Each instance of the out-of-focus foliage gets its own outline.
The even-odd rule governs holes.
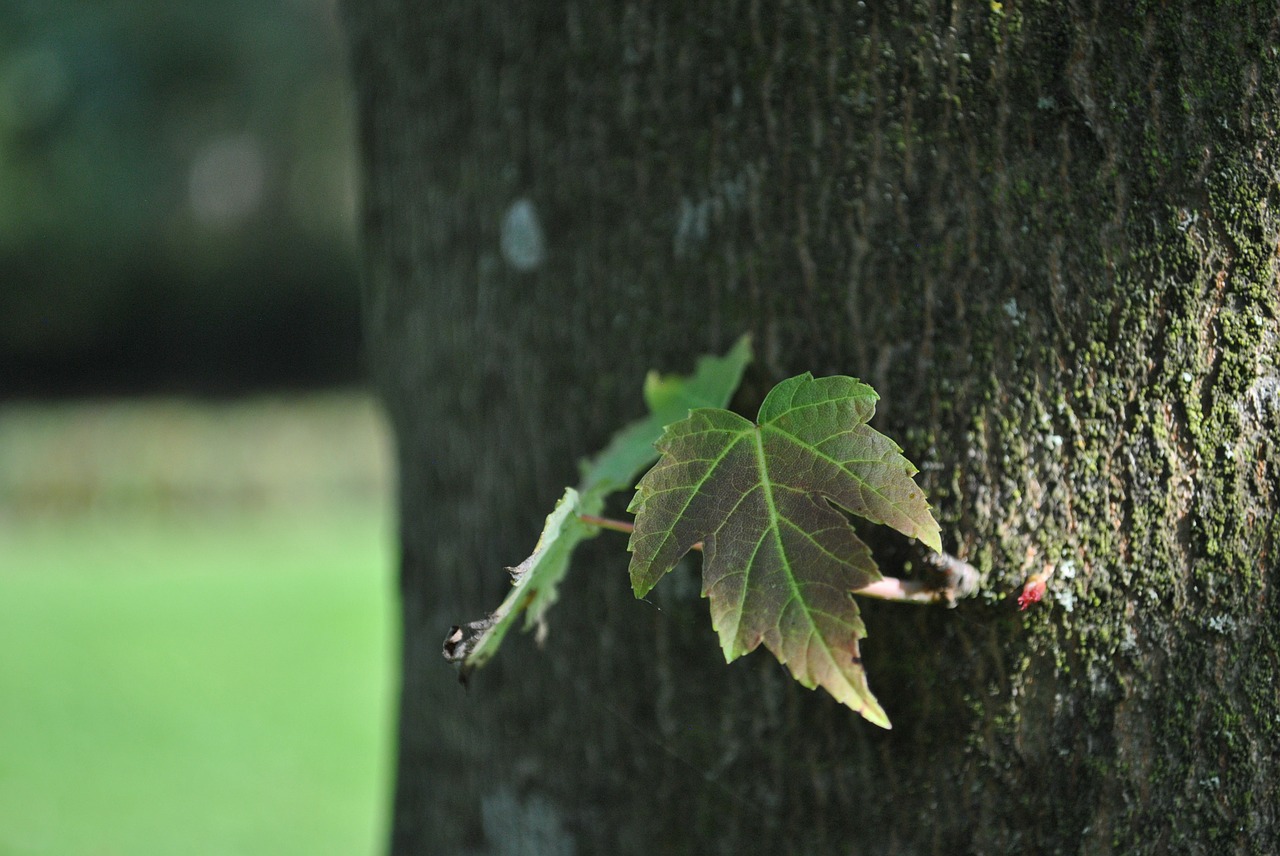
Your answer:
[[[354,157],[349,99],[334,0],[93,0],[9,0],[0,7],[0,397],[41,391],[168,388],[233,389],[248,385],[350,379],[358,373],[358,301],[353,263]]]
[[[391,451],[378,407],[368,394],[340,392],[283,397],[257,396],[229,402],[206,403],[160,398],[58,402],[10,402],[0,409],[0,524],[32,518],[131,512],[175,513],[185,511],[303,509],[340,500],[354,504],[380,504],[391,492]]]

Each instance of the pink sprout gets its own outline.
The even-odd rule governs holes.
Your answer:
[[[1019,609],[1025,611],[1034,603],[1041,601],[1045,594],[1047,589],[1047,585],[1043,579],[1032,578],[1026,582],[1018,599]]]

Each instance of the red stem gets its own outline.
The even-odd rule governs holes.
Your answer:
[[[582,522],[600,528],[618,532],[629,533],[634,532],[634,524],[622,521],[592,515],[582,514],[578,517]]]

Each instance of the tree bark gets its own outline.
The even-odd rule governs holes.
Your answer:
[[[347,3],[365,166],[366,315],[372,363],[399,441],[404,653],[392,853],[1265,853],[1280,839],[1280,617],[1276,552],[1280,506],[1280,245],[1280,12],[1269,2],[897,4],[744,0],[653,4],[551,0],[522,3],[374,0]],[[886,733],[794,683],[764,651],[724,665],[689,561],[642,603],[630,597],[623,539],[605,534],[578,555],[542,648],[516,636],[464,692],[439,654],[447,627],[493,609],[580,459],[643,409],[638,390],[646,369],[689,370],[697,352],[721,350],[745,330],[754,333],[758,358],[736,404],[749,415],[771,383],[804,370],[862,376],[883,395],[874,426],[901,441],[942,521],[944,546],[982,570],[982,593],[953,611],[865,602],[864,663],[895,729]],[[1046,599],[1021,613],[1015,603],[1025,579],[1050,570]],[[887,534],[872,544],[888,571],[903,545]]]

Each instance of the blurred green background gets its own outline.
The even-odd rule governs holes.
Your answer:
[[[382,416],[363,385],[353,225],[356,191],[352,112],[335,6],[330,0],[209,0],[205,2],[9,0],[0,5],[0,854],[371,854],[381,851],[390,768],[394,637],[390,507],[391,453]]]

